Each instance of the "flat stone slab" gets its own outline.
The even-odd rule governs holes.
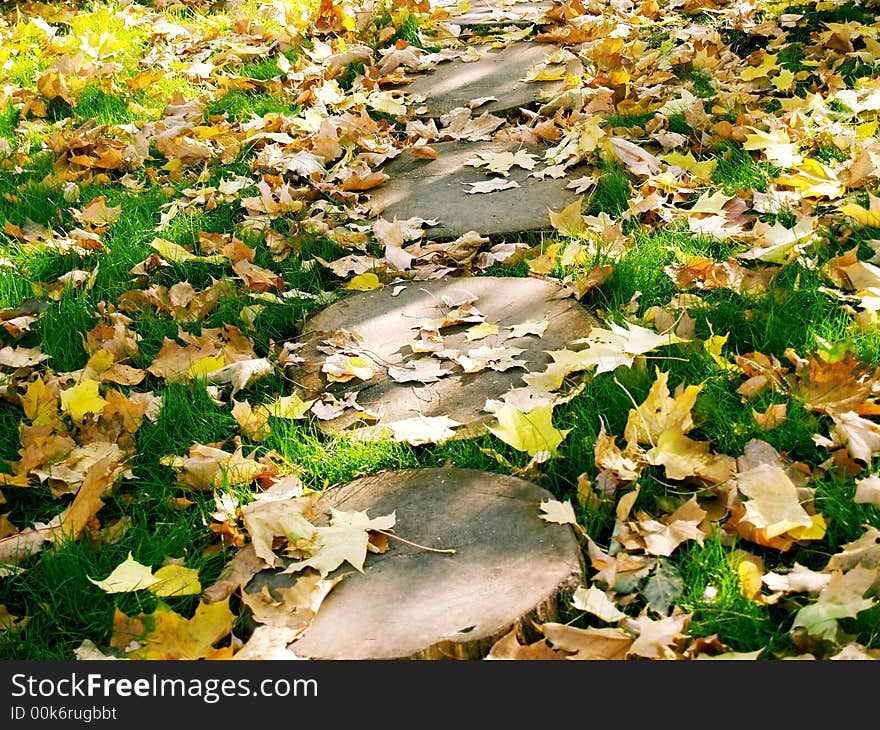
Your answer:
[[[564,88],[564,80],[525,81],[532,67],[543,64],[562,48],[554,44],[533,42],[515,42],[503,48],[494,48],[490,44],[476,48],[482,55],[481,60],[468,62],[458,59],[440,63],[432,69],[417,75],[405,88],[407,95],[415,99],[425,98],[422,102],[414,101],[413,108],[420,117],[438,117],[456,108],[466,106],[473,100],[491,97],[497,99],[480,104],[475,111],[498,113],[529,106],[549,99]],[[575,57],[557,67],[570,75],[579,75],[582,71],[581,62]]]
[[[394,286],[353,294],[330,305],[306,322],[300,340],[305,344],[298,352],[305,362],[292,378],[303,386],[306,399],[318,398],[327,391],[341,401],[349,391],[357,392],[357,403],[379,416],[377,421],[364,421],[361,413],[350,407],[335,419],[317,421],[324,433],[337,433],[357,426],[355,433],[366,439],[389,438],[388,424],[412,418],[446,416],[463,425],[455,431],[456,439],[480,434],[495,417],[483,410],[487,399],[500,399],[510,388],[523,387],[522,374],[544,370],[551,359],[547,351],[579,348],[568,343],[585,336],[597,322],[581,304],[570,298],[554,298],[562,291],[556,283],[532,278],[479,277],[409,282],[395,297]],[[488,368],[469,374],[456,362],[413,352],[410,343],[418,337],[421,321],[443,317],[456,308],[444,303],[444,299],[452,303],[469,299],[487,323],[498,326],[500,333],[469,342],[467,331],[475,322],[441,328],[444,349],[468,353],[483,347],[506,347],[523,349],[516,357],[525,366],[501,370]],[[374,375],[366,381],[329,382],[322,369],[328,356],[328,340],[333,333],[343,330],[356,334],[359,339],[357,351],[368,357],[375,367]],[[452,373],[431,382],[399,382],[389,376],[389,367],[408,369],[423,359],[440,363]],[[529,321],[547,324],[543,334],[509,337],[512,327]]]
[[[504,180],[516,182],[519,186],[489,193],[469,193],[470,184],[486,181],[501,175],[488,173],[486,168],[466,165],[467,161],[483,153],[517,152],[522,149],[543,161],[547,147],[543,145],[528,145],[507,141],[447,142],[431,145],[439,153],[436,159],[420,159],[406,151],[381,168],[391,178],[372,190],[367,204],[370,213],[391,221],[395,216],[400,220],[416,217],[439,222],[434,226],[425,228],[427,238],[439,240],[456,238],[473,229],[486,237],[550,228],[549,209],[559,211],[580,196],[574,190],[566,187],[571,181],[588,173],[589,165],[577,165],[568,169],[565,177],[539,179],[530,175],[545,166],[542,161],[531,171],[518,166],[512,166]]]
[[[343,565],[328,577],[351,572],[328,593],[305,633],[285,647],[299,658],[337,660],[483,658],[496,640],[516,626],[528,636],[535,634],[531,622],[554,621],[562,597],[582,583],[581,552],[571,526],[541,520],[540,503],[553,498],[549,492],[524,479],[474,470],[429,468],[376,474],[327,491],[318,499],[319,525],[329,522],[330,509],[367,512],[370,518],[395,513],[396,522],[391,534],[432,549],[455,550],[455,554],[437,554],[390,538],[388,552],[366,555],[363,574]],[[290,587],[299,575],[267,570],[257,574],[245,588],[247,593],[259,593],[266,586],[273,592]]]
[[[458,8],[466,3],[460,2],[441,2],[436,4],[446,9],[451,15],[448,22],[465,27],[486,25],[492,26],[540,24],[546,22],[545,13],[554,6],[554,2],[530,2],[523,0],[474,0],[465,11],[458,12]]]

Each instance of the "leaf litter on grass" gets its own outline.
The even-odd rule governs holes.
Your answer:
[[[470,38],[429,4],[395,3],[386,17],[327,1],[312,13],[296,6],[224,7],[186,19],[155,6],[98,4],[79,14],[66,6],[20,4],[3,22],[0,164],[10,177],[3,189],[3,272],[29,284],[3,287],[1,370],[3,402],[15,421],[2,482],[1,581],[39,567],[42,552],[64,550],[66,540],[130,547],[121,517],[139,508],[134,496],[145,484],[144,464],[166,469],[164,489],[184,512],[206,497],[205,555],[241,550],[206,587],[195,612],[165,595],[152,612],[107,615],[111,646],[97,649],[86,635],[77,656],[213,659],[265,655],[257,639],[246,652],[233,621],[245,612],[285,646],[307,625],[332,587],[322,576],[340,560],[362,570],[373,518],[318,529],[308,520],[308,504],[318,491],[299,483],[300,467],[272,449],[278,424],[334,417],[357,400],[308,399],[284,381],[285,365],[296,361],[296,334],[274,324],[292,304],[307,312],[341,293],[525,264],[530,275],[560,281],[564,293],[600,310],[605,326],[572,336],[581,349],[554,351],[545,372],[523,372],[523,385],[485,408],[498,421],[488,429],[499,465],[577,493],[576,520],[604,513],[606,528],[584,536],[593,575],[571,600],[577,625],[544,624],[544,640],[525,647],[505,636],[488,658],[752,658],[761,657],[877,658],[876,640],[857,628],[874,607],[877,590],[877,329],[878,131],[876,23],[841,0],[817,7],[727,3],[688,3],[668,13],[657,4],[561,3],[546,15],[547,25],[492,37],[497,46],[524,39],[562,44],[582,65],[553,98],[504,118],[478,113],[478,100],[437,120],[419,119],[405,85],[414,75],[470,53]],[[572,206],[547,210],[547,242],[491,241],[475,230],[454,241],[432,241],[423,219],[384,221],[369,214],[369,192],[387,179],[381,165],[406,151],[432,160],[434,141],[491,139],[547,145],[544,158],[520,152],[468,160],[490,176],[464,191],[490,203],[515,164],[540,176],[566,176],[575,163],[589,168],[566,183],[582,197]],[[775,645],[742,651],[698,629],[711,586],[687,586],[680,551],[720,539],[738,561],[734,598],[773,612]],[[475,347],[467,353],[443,353],[442,330],[454,320],[423,324],[413,343],[414,359],[393,371],[396,380],[429,383],[450,371],[519,368],[518,349],[480,343],[501,333],[458,303]],[[234,430],[220,441],[207,433],[153,455],[142,453],[174,387],[202,390]],[[275,564],[279,549],[297,557],[303,575],[282,603],[243,597],[241,588],[257,570]],[[393,424],[388,437],[425,455],[449,446],[458,423],[441,417]],[[704,409],[720,385],[760,428],[729,444],[717,438]],[[628,415],[595,413],[590,424],[570,422],[573,409],[606,381],[626,394]],[[642,254],[640,234],[666,241],[652,290],[627,290],[626,277]],[[327,354],[324,372],[338,382],[370,382],[376,363],[344,348]],[[10,636],[45,618],[35,601],[5,589],[0,634]],[[760,335],[769,312],[801,294],[806,287],[828,322],[776,319],[774,338]],[[165,583],[193,590],[202,578],[191,565],[142,565],[145,591]],[[52,339],[62,307],[80,301],[87,325],[63,346]],[[124,573],[93,569],[82,575],[101,589],[141,589]],[[131,217],[137,195],[152,191],[154,203],[142,222]],[[509,336],[541,336],[541,324],[524,319]],[[569,511],[553,505],[538,518],[568,519]],[[550,60],[521,83],[556,73]],[[417,35],[402,37],[405,17],[418,19]],[[117,231],[139,225],[124,246]],[[733,302],[736,320],[720,315]]]

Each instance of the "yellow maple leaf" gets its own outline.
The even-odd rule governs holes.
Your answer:
[[[746,135],[743,144],[743,149],[763,151],[768,161],[777,166],[787,168],[798,164],[802,158],[797,153],[797,144],[792,142],[785,128],[779,128],[768,132],[757,130],[753,133]]]
[[[856,221],[865,226],[880,227],[880,197],[874,195],[869,193],[869,206],[867,209],[855,203],[849,203],[839,206],[839,211],[845,215],[855,219]]]
[[[268,421],[269,414],[265,406],[258,406],[254,408],[246,401],[240,402],[232,399],[233,406],[231,412],[243,434],[255,441],[264,441],[271,433],[271,428]]]
[[[740,589],[743,596],[750,600],[755,600],[761,591],[763,574],[760,568],[755,562],[748,560],[742,560],[737,567],[737,574],[740,585]]]
[[[556,266],[557,257],[564,242],[557,242],[546,247],[542,252],[527,260],[526,263],[531,273],[542,275],[550,274]],[[540,250],[540,245],[534,248]],[[550,212],[552,218],[554,212]]]
[[[801,505],[797,489],[782,467],[769,464],[761,464],[749,470],[738,474],[735,478],[737,490],[748,499],[744,502],[745,514],[742,520],[756,528],[768,539],[791,532],[799,528],[810,530],[818,527]]]
[[[107,593],[115,593],[130,592],[150,588],[161,580],[154,576],[150,567],[142,564],[134,559],[130,551],[126,560],[115,568],[108,577],[102,580],[96,580],[89,576],[86,576],[89,581]]]
[[[691,173],[695,176],[702,179],[709,180],[717,164],[717,159],[712,159],[699,162],[689,150],[686,155],[676,151],[662,156],[662,159],[670,165],[676,166],[687,172]]]
[[[518,450],[526,452],[533,457],[540,452],[547,452],[553,454],[570,430],[557,430],[552,423],[552,405],[540,406],[526,413],[519,410],[510,404],[506,403],[494,412],[498,424],[494,426],[486,426],[488,430],[503,441]]]
[[[106,400],[99,395],[99,382],[92,380],[84,380],[71,388],[61,392],[61,403],[62,411],[69,414],[75,423],[81,423],[87,413],[100,413],[107,404]]]
[[[341,286],[345,289],[352,291],[370,291],[381,287],[382,283],[377,275],[371,272],[366,272],[356,276]]]
[[[40,425],[54,422],[58,416],[58,400],[55,395],[46,385],[41,377],[37,376],[37,378],[29,383],[25,392],[21,397],[22,405],[26,416],[33,425]]]
[[[200,603],[192,618],[187,619],[173,611],[169,606],[160,601],[154,613],[140,615],[133,620],[123,614],[118,614],[114,622],[114,637],[118,643],[127,633],[130,638],[121,644],[126,647],[134,638],[141,646],[125,655],[132,659],[171,660],[191,660],[207,658],[216,654],[214,644],[230,634],[235,617],[229,607],[229,597],[221,601],[209,604]]]
[[[483,322],[467,329],[465,333],[467,340],[472,341],[485,338],[499,333],[499,326],[487,322]]]
[[[180,245],[171,242],[164,239],[156,238],[150,244],[159,254],[160,256],[168,261],[175,263],[198,262],[216,264],[221,264],[228,261],[227,257],[219,254],[206,256],[201,256],[193,254]]]
[[[335,354],[327,357],[322,367],[322,371],[326,374],[329,382],[346,382],[356,377],[361,380],[368,380],[374,375],[373,364],[367,358],[359,356],[352,356],[341,354]]]
[[[778,92],[782,93],[790,91],[793,88],[796,78],[794,73],[788,69],[783,69],[777,74],[769,79]]]
[[[668,479],[681,480],[694,476],[704,479],[713,484],[723,483],[733,476],[736,470],[735,458],[722,454],[713,454],[709,452],[710,442],[696,441],[682,434],[680,423],[665,430],[657,437],[656,446],[646,453],[648,464],[657,465],[664,465]]]
[[[797,540],[818,540],[824,537],[827,527],[824,518],[822,514],[813,514],[809,516],[813,524],[808,527],[805,526],[789,529],[786,534]]]
[[[691,411],[699,394],[703,388],[703,384],[689,385],[678,395],[671,397],[668,387],[668,373],[657,369],[657,378],[644,401],[635,409],[630,410],[625,430],[627,448],[634,448],[636,444],[649,444],[656,446],[660,434],[675,427],[682,435],[688,433],[694,426]]]
[[[288,396],[281,397],[277,400],[271,403],[265,405],[265,409],[268,414],[279,418],[289,419],[294,420],[304,418],[315,401],[314,399],[304,401],[295,393]]]
[[[209,356],[198,359],[192,363],[188,371],[188,377],[191,379],[203,378],[210,373],[225,367],[225,359],[223,355],[218,356],[220,357]]]
[[[709,324],[710,332],[710,337],[703,342],[704,347],[721,370],[730,374],[738,373],[741,369],[734,363],[725,358],[723,354],[723,349],[729,337],[729,333],[722,336],[715,334],[711,324]]]
[[[587,229],[583,218],[582,211],[583,196],[579,196],[578,198],[558,212],[548,209],[550,221],[554,229],[567,236],[578,237],[583,235]]]
[[[758,66],[750,66],[744,69],[740,75],[740,78],[745,81],[748,81],[769,76],[770,73],[780,67],[776,62],[778,55],[774,54],[766,54]]]
[[[791,186],[797,189],[801,196],[811,198],[825,197],[831,199],[839,198],[844,192],[844,185],[830,167],[812,158],[805,158],[792,173],[778,176],[775,180],[775,184]]]
[[[199,578],[199,570],[173,564],[169,564],[156,570],[153,577],[157,581],[148,587],[149,591],[155,595],[161,597],[188,595],[198,595],[201,591],[201,584]]]
[[[93,353],[86,364],[85,370],[93,371],[95,375],[100,375],[108,370],[115,362],[115,355],[110,351],[104,348],[100,348]]]

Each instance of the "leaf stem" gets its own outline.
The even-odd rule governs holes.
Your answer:
[[[450,554],[456,554],[456,549],[440,549],[424,546],[408,540],[378,528],[369,528],[373,531],[376,532],[414,547],[424,550],[432,552]]]

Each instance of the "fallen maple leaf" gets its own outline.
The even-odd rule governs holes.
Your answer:
[[[541,519],[551,523],[564,524],[577,524],[577,520],[571,502],[567,500],[564,502],[550,499],[541,502],[540,507],[544,514],[540,515]]]
[[[202,444],[195,444],[190,447],[188,456],[167,455],[160,458],[160,463],[171,467],[176,473],[180,483],[198,490],[211,490],[233,485],[248,484],[258,476],[272,472],[274,468],[244,456],[241,447],[232,453]]]
[[[374,374],[374,365],[368,358],[361,356],[354,356],[337,353],[326,358],[321,369],[327,376],[327,380],[331,382],[347,382],[352,379],[369,380]]]
[[[547,640],[554,648],[572,654],[567,658],[575,660],[624,660],[633,644],[633,636],[623,629],[614,627],[585,629],[552,622],[541,624],[541,629]]]
[[[470,190],[465,191],[469,194],[478,194],[489,193],[521,187],[519,183],[514,180],[507,180],[503,177],[499,177],[479,182],[474,182],[462,183],[470,186]]]
[[[759,529],[766,538],[772,538],[799,527],[812,527],[813,523],[810,516],[801,505],[796,486],[781,467],[768,464],[762,464],[736,475],[735,480],[737,490],[748,498],[745,504],[745,515],[741,520]]]
[[[880,227],[880,197],[869,193],[868,195],[869,205],[867,209],[855,203],[848,203],[838,206],[838,210],[845,215],[854,219],[863,226]]]
[[[371,519],[366,517],[366,513],[349,513],[333,510],[330,527],[316,527],[308,558],[292,563],[282,572],[287,573],[296,572],[310,566],[318,571],[322,577],[347,562],[360,572],[364,571],[363,564],[366,557],[369,539],[368,531],[372,529],[389,530],[395,525],[394,513]]]
[[[668,373],[657,369],[656,373],[657,377],[644,401],[635,409],[630,411],[625,429],[625,435],[628,450],[638,444],[649,444],[653,447],[662,433],[673,428],[685,435],[694,427],[691,411],[699,394],[703,388],[703,384],[686,386],[676,397],[671,397],[668,387]]]
[[[129,617],[118,610],[114,619],[111,646],[123,648],[132,646],[133,642],[137,648],[126,652],[125,656],[130,659],[169,660],[190,660],[210,658],[218,653],[214,645],[231,633],[235,616],[229,608],[229,598],[210,604],[200,603],[191,618],[186,618],[175,612],[161,600],[153,613]],[[231,655],[231,651],[220,653],[220,656]]]
[[[355,276],[350,280],[342,285],[344,289],[352,291],[369,291],[377,289],[384,285],[376,274],[372,272],[366,272]]]
[[[582,236],[586,233],[587,229],[582,213],[583,203],[583,195],[575,200],[564,208],[558,213],[548,208],[549,219],[552,227],[563,235],[577,238]]]
[[[518,631],[515,627],[495,642],[484,659],[489,660],[562,660],[567,658],[565,653],[555,651],[549,647],[546,641],[542,639],[530,644],[519,644]]]
[[[625,624],[628,629],[637,633],[637,637],[626,653],[627,658],[638,657],[649,659],[673,659],[677,657],[676,644],[685,637],[685,632],[692,617],[691,613],[681,613],[658,620],[654,620],[645,615],[634,618],[626,619]]]
[[[284,563],[274,551],[273,546],[276,537],[282,537],[295,546],[301,540],[309,544],[314,537],[316,528],[303,516],[303,511],[307,505],[295,500],[274,501],[255,501],[241,507],[241,516],[251,540],[256,556],[265,562],[268,567],[283,567]]]
[[[542,452],[553,454],[571,429],[561,431],[552,426],[552,406],[539,406],[525,414],[507,402],[501,407],[495,410],[494,414],[498,422],[496,426],[487,426],[487,430],[506,443],[518,450],[526,452],[533,457]]]
[[[310,409],[315,402],[315,399],[303,401],[298,394],[295,393],[288,396],[279,397],[276,401],[266,404],[263,406],[268,414],[275,417],[294,420],[305,418]]]
[[[610,137],[607,141],[615,156],[634,174],[642,176],[654,175],[662,170],[661,160],[630,141],[619,137]]]
[[[596,369],[595,374],[612,371],[621,365],[631,367],[636,357],[647,353],[659,347],[688,342],[673,332],[658,333],[647,328],[628,322],[625,327],[611,322],[607,328],[593,327],[586,337],[574,340],[571,344],[584,344],[588,346],[578,352],[578,359],[584,363],[585,368],[595,364]]]
[[[626,618],[626,614],[620,611],[609,597],[606,592],[593,585],[588,588],[584,586],[579,586],[573,595],[571,601],[574,608],[594,615],[606,622],[613,623]]]
[[[645,458],[649,464],[664,466],[667,478],[681,480],[693,477],[704,479],[712,484],[719,484],[726,481],[735,474],[736,466],[734,458],[724,454],[711,454],[709,451],[710,443],[692,440],[682,432],[679,425],[674,425],[662,431],[657,437],[655,446],[646,453]]]
[[[383,429],[390,430],[395,440],[401,442],[405,442],[415,446],[432,443],[441,444],[455,437],[455,429],[463,424],[446,416],[431,417],[419,415],[409,418],[383,424]]]
[[[521,148],[515,153],[509,151],[499,152],[480,152],[474,157],[465,160],[464,164],[476,167],[485,167],[489,171],[506,177],[512,167],[518,166],[530,171],[534,168],[538,161],[538,157]]]
[[[401,366],[388,366],[388,376],[396,382],[420,382],[424,383],[435,382],[452,372],[444,368],[438,360],[429,357],[410,360]]]
[[[794,619],[792,628],[803,627],[810,634],[832,641],[837,639],[839,618],[854,618],[860,613],[874,607],[877,602],[874,598],[863,598],[878,578],[878,570],[858,565],[845,573],[834,572],[828,583],[821,591],[817,601],[800,609]]]
[[[854,497],[854,502],[864,504],[872,504],[877,507],[880,507],[880,477],[874,475],[856,481],[856,489]]]
[[[152,572],[151,568],[136,561],[130,551],[126,560],[115,568],[108,577],[102,580],[96,580],[89,576],[86,576],[89,581],[107,593],[131,592],[141,589],[147,589],[159,582]]]

